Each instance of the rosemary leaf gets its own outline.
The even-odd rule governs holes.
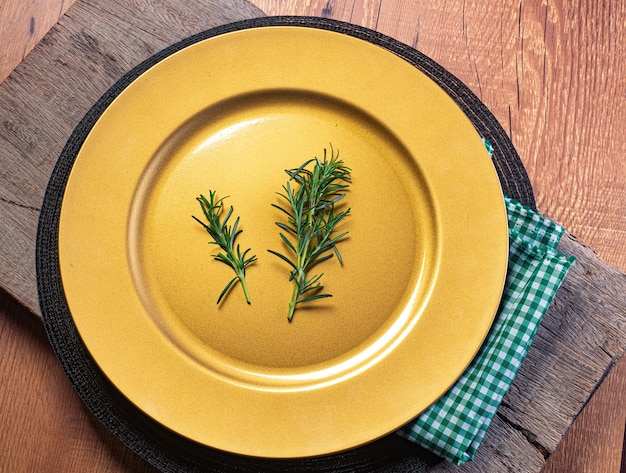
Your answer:
[[[225,264],[233,269],[236,275],[225,287],[217,299],[217,305],[238,280],[241,284],[247,304],[251,303],[248,289],[245,278],[246,268],[257,260],[256,256],[246,257],[250,249],[241,252],[239,244],[235,245],[236,238],[243,231],[237,227],[241,218],[237,217],[232,227],[227,224],[233,212],[233,208],[231,205],[223,220],[219,220],[223,209],[223,202],[227,197],[216,200],[216,192],[209,190],[209,199],[202,195],[196,199],[200,204],[203,213],[208,223],[205,223],[193,215],[192,217],[205,228],[213,240],[210,244],[216,244],[223,251],[213,255],[214,259]]]
[[[335,206],[344,197],[351,180],[351,171],[335,153],[331,145],[330,159],[325,148],[322,160],[315,158],[307,160],[297,168],[285,171],[290,178],[278,194],[286,202],[285,206],[271,204],[287,216],[287,222],[275,222],[282,231],[279,235],[289,251],[288,256],[273,250],[267,250],[289,264],[292,269],[289,280],[294,282],[292,297],[289,304],[288,319],[291,323],[296,307],[301,304],[333,296],[322,292],[324,287],[320,283],[323,274],[309,276],[309,270],[318,264],[329,259],[335,255],[341,264],[342,258],[337,247],[338,242],[345,238],[348,231],[335,235],[335,228],[350,212],[350,208],[337,212]]]

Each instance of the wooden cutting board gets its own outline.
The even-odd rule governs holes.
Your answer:
[[[35,246],[38,217],[48,178],[68,137],[92,104],[126,71],[163,48],[189,35],[221,24],[262,15],[259,10],[242,0],[176,2],[169,0],[98,1],[79,0],[6,81],[0,87],[0,286],[34,313],[39,314],[35,269]],[[587,247],[567,233],[561,245],[561,252],[576,255],[578,259],[545,317],[534,344],[500,410],[475,461],[462,467],[458,471],[539,471],[590,396],[626,348],[626,275],[601,260]],[[457,471],[456,467],[441,463],[434,471]]]

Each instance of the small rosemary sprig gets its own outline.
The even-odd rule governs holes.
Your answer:
[[[223,251],[213,255],[214,259],[227,265],[235,271],[236,275],[225,287],[217,300],[217,305],[236,281],[240,281],[247,303],[251,303],[248,289],[245,278],[246,268],[257,260],[255,255],[246,257],[250,249],[245,250],[242,254],[239,243],[235,246],[235,240],[242,230],[238,229],[240,218],[237,217],[233,226],[228,226],[227,223],[233,212],[233,207],[231,206],[224,219],[220,222],[220,217],[223,207],[223,202],[228,196],[216,200],[216,192],[210,190],[208,199],[202,195],[196,199],[199,203],[208,223],[206,224],[194,216],[191,216],[205,228],[214,241],[208,243],[218,245]]]
[[[289,304],[288,319],[290,323],[297,305],[323,298],[332,297],[332,294],[322,293],[323,287],[320,283],[323,273],[309,276],[309,271],[316,265],[336,255],[341,264],[342,258],[336,244],[347,235],[347,231],[335,235],[335,228],[350,212],[349,208],[339,212],[335,212],[335,205],[343,198],[351,180],[351,171],[339,158],[339,153],[335,154],[331,144],[331,155],[329,160],[325,148],[323,159],[314,158],[307,161],[297,168],[285,171],[290,178],[283,187],[284,193],[277,193],[289,204],[283,207],[271,204],[287,215],[287,223],[276,222],[277,227],[285,231],[278,234],[292,254],[292,259],[274,250],[267,250],[288,263],[292,269],[289,279],[294,281],[293,293]],[[306,168],[313,163],[312,171]],[[292,181],[296,183],[296,188],[292,187]]]

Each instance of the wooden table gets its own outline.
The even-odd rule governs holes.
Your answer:
[[[545,2],[432,2],[364,0],[345,2],[254,0],[254,4],[268,14],[287,14],[327,16],[372,28],[420,49],[462,80],[482,99],[509,133],[529,173],[540,210],[569,229],[609,263],[626,270],[626,160],[622,159],[626,150],[625,121],[622,111],[626,105],[624,45],[626,38],[626,7],[623,2],[583,0],[574,6],[564,0]],[[4,292],[0,297],[0,471],[152,471],[151,467],[133,455],[86,412],[64,376],[48,344],[41,323]],[[603,383],[545,467],[543,471],[618,471],[626,412],[626,359],[621,360]],[[0,80],[4,79],[74,1],[50,0],[35,3],[7,0],[0,7],[0,44],[9,45],[0,52]]]

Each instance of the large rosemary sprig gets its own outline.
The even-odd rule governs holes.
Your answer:
[[[209,224],[203,222],[194,216],[192,217],[202,225],[213,239],[214,241],[208,243],[217,245],[224,251],[213,255],[214,259],[227,265],[235,271],[236,275],[225,287],[217,300],[217,305],[236,281],[240,281],[247,303],[251,303],[248,289],[245,278],[246,268],[257,260],[255,255],[246,257],[250,249],[245,250],[242,254],[239,243],[235,246],[235,240],[242,230],[238,228],[240,218],[237,217],[233,226],[228,226],[227,223],[233,212],[233,207],[231,206],[224,219],[220,222],[220,217],[223,207],[223,202],[227,197],[216,200],[216,192],[210,190],[208,199],[202,195],[196,199],[200,204],[202,210]]]
[[[320,283],[323,273],[309,276],[309,271],[316,265],[330,258],[335,254],[341,264],[342,258],[336,244],[347,235],[347,231],[335,235],[335,227],[349,214],[350,208],[336,212],[335,205],[343,198],[351,180],[351,171],[339,158],[339,153],[335,154],[331,145],[331,155],[329,160],[325,148],[323,160],[316,158],[310,159],[297,168],[284,171],[289,175],[289,179],[283,187],[284,193],[277,193],[288,202],[284,207],[271,204],[287,215],[287,223],[276,222],[277,227],[285,231],[278,233],[292,255],[291,258],[272,250],[267,250],[288,263],[292,269],[289,279],[295,281],[287,319],[291,321],[297,305],[323,298],[331,297],[331,294],[322,293],[323,287]],[[313,163],[313,170],[306,168]],[[292,187],[292,182],[296,183],[296,188]]]

